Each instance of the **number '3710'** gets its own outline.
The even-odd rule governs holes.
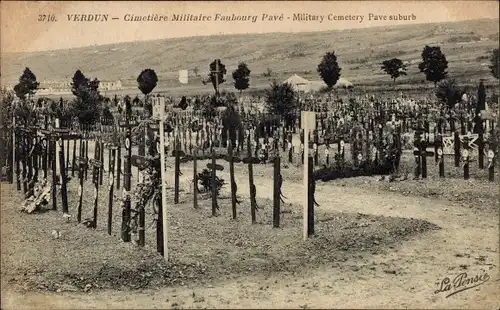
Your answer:
[[[39,14],[38,17],[38,22],[55,22],[56,20],[56,16],[51,14],[46,15],[44,14]]]

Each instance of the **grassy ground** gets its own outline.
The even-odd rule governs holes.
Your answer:
[[[89,284],[96,288],[115,288],[119,287],[138,288],[161,284],[171,285],[250,273],[298,270],[309,263],[318,264],[334,261],[347,261],[350,255],[377,253],[380,249],[391,247],[416,234],[438,227],[418,220],[323,211],[320,206],[317,211],[316,222],[318,237],[306,244],[296,241],[301,239],[301,207],[293,202],[298,192],[288,188],[294,184],[301,185],[301,169],[300,165],[283,163],[284,193],[287,197],[282,209],[280,229],[272,229],[272,191],[259,192],[257,224],[251,225],[250,218],[246,165],[235,164],[239,197],[237,221],[232,220],[228,187],[224,188],[219,204],[221,208],[219,217],[211,217],[211,200],[200,196],[200,209],[194,209],[192,205],[192,163],[182,164],[180,205],[173,205],[172,179],[169,175],[169,245],[171,253],[171,264],[166,264],[156,252],[154,217],[150,207],[147,214],[146,248],[141,250],[120,241],[121,217],[120,190],[114,190],[113,231],[111,236],[107,235],[108,192],[106,186],[100,187],[97,232],[75,222],[78,186],[76,177],[69,184],[69,207],[73,218],[67,223],[58,211],[29,215],[17,211],[22,198],[12,185],[3,184],[2,193],[2,233],[4,277],[9,285],[20,285],[26,288],[57,290],[69,285],[73,289],[83,289]],[[407,181],[386,182],[375,176],[344,179],[331,182],[334,186],[363,188],[401,194],[406,196],[438,198],[457,202],[478,212],[498,212],[496,205],[498,194],[495,183],[485,181],[484,171],[473,169],[471,181],[460,180],[460,169],[448,166],[446,178],[441,180],[436,176],[436,167],[429,161],[429,179],[414,181],[411,177],[411,156],[403,156],[402,174],[409,173]],[[272,165],[255,165],[255,178],[262,189],[272,187]],[[93,205],[93,186],[88,179],[84,186],[83,219],[91,218]],[[226,168],[218,175],[229,182],[228,162],[218,161]],[[60,231],[62,236],[57,240],[51,236],[52,229]],[[210,161],[199,161],[199,171]],[[321,182],[317,191],[327,190]],[[183,271],[177,274],[173,268]],[[267,178],[267,183],[258,182]]]
[[[66,223],[59,212],[52,211],[31,215],[20,213],[16,207],[20,202],[20,196],[10,185],[3,185],[2,190],[2,278],[5,284],[31,290],[84,290],[102,288],[128,288],[133,289],[163,285],[182,285],[194,281],[204,281],[247,274],[260,273],[289,272],[300,269],[310,264],[316,266],[333,261],[344,262],[354,255],[372,255],[384,248],[397,246],[403,241],[415,235],[438,227],[424,221],[357,214],[319,212],[316,218],[318,238],[314,238],[308,243],[301,243],[301,209],[295,205],[284,205],[280,229],[272,229],[272,203],[265,199],[259,199],[258,224],[251,225],[248,199],[238,206],[238,219],[233,221],[226,197],[219,203],[223,205],[218,217],[210,217],[211,200],[200,200],[200,209],[194,210],[190,202],[169,206],[169,246],[171,262],[167,264],[155,251],[155,231],[153,227],[146,231],[147,246],[144,250],[119,241],[120,214],[114,213],[114,233],[111,237],[106,234],[106,198],[104,194],[100,195],[98,227],[96,231],[77,224],[74,219]],[[85,214],[91,211],[91,186],[85,186]],[[70,198],[70,209],[73,215],[77,199],[74,194]],[[51,234],[52,230],[58,230],[62,237],[55,239]],[[70,186],[70,193],[76,192],[75,183]]]
[[[8,291],[6,304],[12,308],[20,304],[35,307],[41,303],[55,307],[132,307],[178,308],[223,307],[327,307],[364,307],[376,305],[392,307],[425,305],[451,307],[485,303],[494,283],[477,293],[462,294],[456,298],[444,299],[433,293],[436,280],[465,268],[476,274],[483,268],[495,279],[494,267],[499,263],[490,252],[498,253],[498,243],[494,236],[498,223],[498,184],[479,179],[468,181],[452,178],[441,180],[381,182],[379,177],[352,178],[317,184],[316,199],[320,205],[316,210],[316,236],[306,243],[301,242],[301,214],[302,188],[299,169],[293,165],[283,168],[285,202],[282,206],[281,229],[271,227],[272,165],[254,165],[259,209],[256,224],[250,225],[247,166],[240,164],[235,165],[239,201],[237,221],[231,219],[231,206],[227,188],[223,189],[219,217],[210,217],[210,200],[201,200],[199,210],[192,207],[192,188],[188,185],[192,172],[192,163],[182,165],[180,205],[172,205],[173,197],[169,189],[169,244],[172,261],[167,264],[155,251],[155,232],[153,226],[147,229],[145,250],[121,242],[119,237],[120,207],[115,203],[112,237],[106,234],[107,194],[104,185],[100,191],[99,219],[96,231],[77,224],[74,219],[66,223],[60,211],[28,215],[17,211],[22,199],[12,186],[2,183],[2,292]],[[91,215],[92,185],[87,182],[85,188],[84,218]],[[76,181],[72,180],[70,186],[70,214],[76,214]],[[219,175],[229,181],[227,162],[220,162],[225,168]],[[59,230],[62,236],[55,240],[51,235],[51,230]],[[200,160],[198,170],[209,162]],[[173,178],[169,173],[167,180],[170,188]],[[374,288],[387,288],[390,294]],[[81,290],[95,293],[81,295]],[[148,213],[147,224],[153,218]]]

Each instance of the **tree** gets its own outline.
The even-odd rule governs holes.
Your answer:
[[[219,89],[218,85],[219,85],[225,82],[224,76],[225,76],[227,72],[226,69],[225,64],[221,63],[220,59],[217,59],[210,63],[209,68],[210,71],[208,77],[209,75],[209,81],[213,83],[212,84],[217,95],[219,94]],[[218,73],[216,73],[217,69],[218,66]]]
[[[138,87],[145,96],[144,105],[144,109],[148,112],[151,117],[152,113],[152,104],[148,102],[147,98],[148,94],[152,92],[155,87],[157,86],[158,78],[154,70],[150,69],[144,69],[139,75],[137,79]]]
[[[436,88],[438,82],[446,78],[447,74],[448,62],[445,56],[441,51],[440,46],[430,46],[426,45],[423,50],[422,55],[422,61],[417,68],[426,75],[426,80],[433,82]]]
[[[272,69],[268,68],[267,67],[266,72],[263,73],[262,76],[266,77],[270,77],[274,74],[273,73]]]
[[[88,84],[89,80],[85,77],[81,71],[82,70],[77,70],[74,75],[72,79],[72,93],[77,97],[79,96],[78,89],[82,86],[86,87]]]
[[[327,85],[328,89],[332,89],[339,79],[341,75],[341,69],[338,64],[336,55],[334,50],[333,52],[328,52],[323,56],[322,60],[318,65],[317,70],[322,79],[325,83]]]
[[[406,66],[403,62],[403,61],[397,58],[393,58],[393,59],[383,61],[381,68],[384,71],[389,75],[390,75],[393,80],[394,85],[395,83],[397,78],[401,76],[405,76],[407,75],[406,70]]]
[[[452,109],[456,104],[460,102],[462,96],[466,91],[459,86],[455,79],[445,79],[439,83],[436,92],[436,97],[442,102],[446,104],[449,109]]]
[[[240,62],[237,69],[233,71],[232,75],[234,80],[234,87],[238,90],[240,91],[240,96],[242,92],[242,91],[248,88],[250,79],[249,76],[251,72],[248,68],[248,67],[245,62]]]
[[[78,98],[88,103],[97,103],[103,99],[99,92],[99,81],[96,77],[94,80],[87,79],[81,71],[82,70],[77,70],[74,75],[72,79],[72,93]]]
[[[14,91],[16,95],[19,99],[24,100],[26,97],[26,95],[31,96],[35,94],[39,84],[37,81],[35,74],[27,67],[26,67],[19,79],[19,83],[18,84],[14,86]]]
[[[494,50],[493,49],[492,55],[490,60],[491,62],[491,66],[489,66],[490,69],[493,76],[497,79],[499,79],[500,60],[499,54],[499,50],[498,48]]]
[[[287,83],[278,84],[275,79],[271,84],[269,89],[265,89],[265,100],[267,107],[269,113],[279,116],[286,121],[286,126],[291,126],[295,121],[295,114],[297,107],[297,101],[296,94],[292,85]]]
[[[73,105],[75,113],[78,117],[80,123],[85,124],[93,124],[99,119],[101,104],[103,98],[99,92],[99,81],[96,77],[92,80],[85,77],[83,73],[79,70],[77,70],[72,79],[72,92],[77,97]]]

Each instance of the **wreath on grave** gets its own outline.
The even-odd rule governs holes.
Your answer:
[[[203,190],[200,192],[205,193],[212,195],[212,170],[207,168],[206,168],[202,170],[202,172],[197,174],[199,184],[202,186]],[[216,193],[218,197],[220,193],[220,191],[225,184],[225,180],[217,176],[216,176],[215,181],[216,189]]]
[[[159,155],[155,156],[147,156],[143,166],[141,168],[141,172],[143,176],[141,182],[138,182],[131,192],[130,199],[136,203],[132,204],[130,221],[128,225],[132,233],[136,234],[138,230],[146,229],[143,227],[139,227],[139,216],[141,212],[153,214],[154,218],[154,222],[158,221],[159,207],[161,203],[161,176],[160,169],[158,169]],[[123,197],[124,201],[127,197]]]
[[[44,179],[34,185],[33,190],[30,194],[22,204],[21,209],[22,212],[31,213],[29,214],[39,211],[43,206],[47,205],[50,199],[50,195],[52,190],[50,184]]]
[[[136,234],[138,230],[146,229],[139,226],[139,216],[142,212],[152,214],[154,218],[153,223],[158,222],[159,207],[161,203],[162,180],[160,170],[160,157],[156,150],[157,139],[148,139],[146,145],[146,149],[149,153],[145,157],[139,168],[144,178],[134,186],[130,193],[124,191],[124,194],[121,198],[122,207],[127,198],[133,201],[131,205],[131,217],[128,226],[133,234]],[[149,122],[148,120],[141,120],[138,124],[132,131],[132,136],[138,139],[140,135],[143,137]],[[117,135],[110,135],[110,143],[116,143]]]

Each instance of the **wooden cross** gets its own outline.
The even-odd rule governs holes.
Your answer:
[[[414,144],[415,149],[413,153],[415,157],[416,163],[415,177],[418,178],[421,173],[423,179],[427,178],[427,164],[426,157],[434,156],[434,152],[428,152],[427,149],[428,143],[426,139],[422,135],[426,129],[418,127],[415,131]]]
[[[68,129],[57,128],[53,130],[57,140],[57,142],[60,147],[59,153],[56,158],[59,158],[60,166],[61,188],[62,203],[63,213],[68,213],[68,203],[67,180],[67,176],[64,157],[64,147],[63,138],[70,134]]]

